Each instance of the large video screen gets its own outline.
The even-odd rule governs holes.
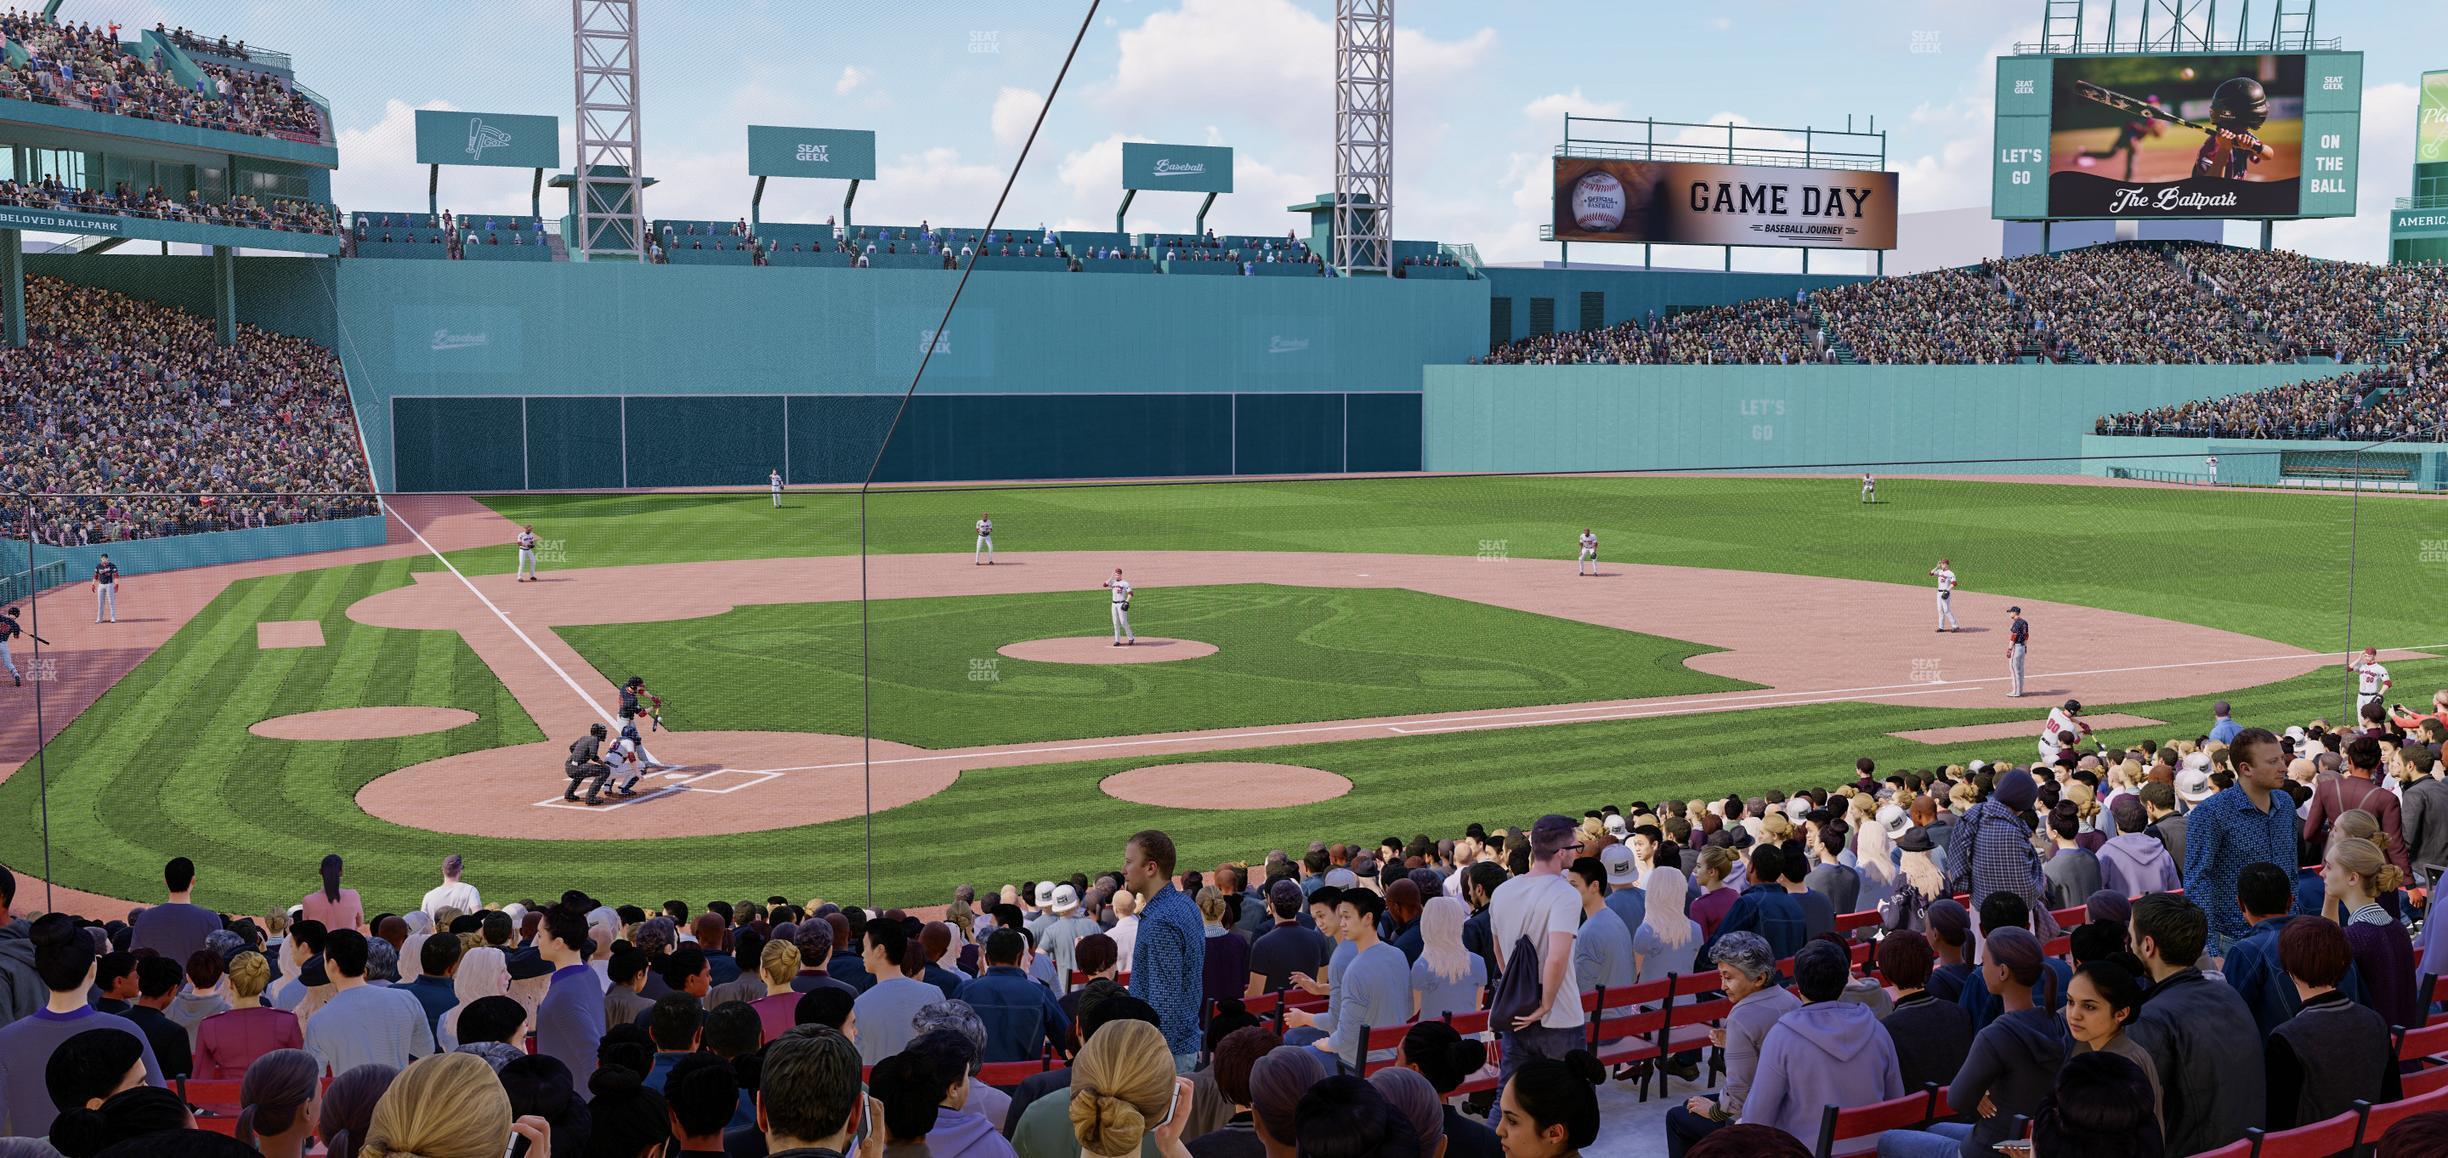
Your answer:
[[[2305,60],[2298,54],[2072,57],[2057,61],[2052,91],[2047,210],[2052,217],[2254,217],[2295,215],[2299,210],[2303,172]]]
[[[1557,240],[1880,250],[1895,247],[1897,175],[1891,172],[1558,157],[1554,169],[1554,236]]]

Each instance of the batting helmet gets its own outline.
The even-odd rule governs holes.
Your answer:
[[[2079,714],[2082,710],[2082,705],[2080,701],[2076,699],[2068,699],[2063,706],[2063,710],[2070,714]]]
[[[2257,129],[2265,123],[2269,115],[2269,100],[2265,89],[2259,82],[2247,77],[2236,77],[2223,82],[2214,92],[2211,103],[2211,119],[2222,127],[2233,129]]]
[[[638,742],[641,738],[633,724],[624,724],[620,731],[620,738]]]

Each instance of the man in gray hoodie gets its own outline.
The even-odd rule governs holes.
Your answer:
[[[1994,1153],[1995,1144],[2013,1136],[2015,1115],[2032,1115],[2052,1088],[2065,1057],[2066,1043],[2058,1018],[2033,1004],[2032,991],[2043,970],[2042,944],[2026,929],[2011,927],[1994,930],[1985,940],[1982,969],[1987,986],[2002,1000],[2005,1012],[1980,1031],[1948,1091],[1949,1104],[1967,1110],[1982,1106],[1995,1110],[1973,1124],[1937,1123],[1926,1131],[1889,1131],[1881,1136],[1877,1151],[1881,1158],[1983,1158]]]
[[[35,968],[35,956],[28,922],[13,916],[12,910],[17,880],[5,866],[0,866],[0,1027],[45,1008],[47,993]]]
[[[2169,892],[2181,887],[2180,870],[2172,852],[2163,840],[2147,831],[2144,801],[2134,794],[2118,797],[2110,809],[2118,832],[2107,840],[2097,855],[2101,886],[2129,899],[2146,893]]]

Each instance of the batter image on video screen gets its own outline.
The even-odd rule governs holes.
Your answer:
[[[2221,217],[2294,215],[2300,201],[2304,60],[2300,55],[2135,56],[2058,60],[2052,102],[2048,211],[2052,217]]]

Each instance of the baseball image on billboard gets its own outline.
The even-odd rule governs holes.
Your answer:
[[[1554,169],[1554,236],[1556,240],[1881,250],[1895,248],[1897,175],[1890,172],[1558,157]]]
[[[2051,107],[2048,213],[2054,218],[2290,216],[2299,210],[2302,163],[2305,61],[2299,54],[2067,57],[2056,62]]]

